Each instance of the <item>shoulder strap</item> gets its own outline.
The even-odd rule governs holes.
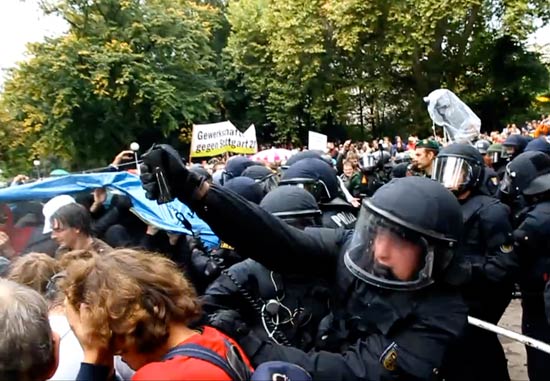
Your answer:
[[[177,356],[182,356],[194,358],[206,361],[220,368],[234,381],[243,381],[226,360],[222,358],[219,354],[209,349],[199,345],[191,343],[178,346],[169,351],[163,358],[163,360],[167,360]]]

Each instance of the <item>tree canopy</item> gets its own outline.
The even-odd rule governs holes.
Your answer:
[[[0,98],[1,159],[15,167],[27,167],[34,156],[71,160],[82,167],[106,161],[134,139],[143,146],[165,138],[186,143],[192,124],[230,119],[238,126],[256,125],[260,140],[283,142],[304,142],[309,129],[323,132],[336,139],[351,135],[362,138],[410,132],[427,133],[431,126],[422,98],[435,88],[448,87],[468,103],[481,118],[484,129],[500,128],[504,123],[530,117],[538,111],[533,102],[536,95],[549,90],[548,69],[537,54],[527,50],[526,41],[538,21],[550,21],[550,3],[546,0],[396,0],[229,0],[43,0],[44,11],[59,14],[70,25],[67,34],[28,46],[28,60],[19,63],[9,74]]]
[[[10,131],[10,139],[6,152],[18,153],[23,148],[31,155],[48,155],[54,152],[57,156],[76,159],[82,164],[109,159],[130,141],[144,136],[159,137],[200,120],[207,120],[219,101],[220,91],[212,74],[216,66],[216,55],[210,42],[217,20],[217,10],[210,6],[186,1],[92,0],[64,0],[44,5],[46,10],[60,14],[70,25],[69,33],[60,37],[29,45],[28,49],[29,59],[19,64],[10,74],[2,95],[2,129]]]

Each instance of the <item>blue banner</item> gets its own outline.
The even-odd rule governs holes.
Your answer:
[[[146,223],[167,231],[183,233],[189,235],[194,234],[200,237],[203,243],[210,248],[219,246],[219,240],[206,223],[202,220],[184,204],[177,200],[160,205],[153,201],[147,199],[138,176],[127,172],[105,172],[107,173],[75,174],[51,178],[41,181],[0,189],[0,202],[7,202],[42,199],[47,199],[64,194],[72,194],[84,191],[90,191],[96,188],[105,187],[116,189],[130,197],[133,205],[132,211]],[[193,233],[184,227],[183,218],[191,224]]]

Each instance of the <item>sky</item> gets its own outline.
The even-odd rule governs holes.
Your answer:
[[[37,4],[38,0],[0,0],[0,70],[4,71],[7,68],[13,67],[15,63],[25,58],[26,43],[32,42],[42,41],[45,36],[55,36],[60,34],[67,30],[67,26],[64,21],[57,17],[52,15],[48,16],[43,15]],[[550,43],[550,24],[538,30],[531,38],[530,42],[541,44]],[[0,84],[3,80],[3,74],[0,74]]]

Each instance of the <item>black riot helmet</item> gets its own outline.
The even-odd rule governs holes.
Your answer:
[[[465,191],[475,189],[479,186],[484,175],[484,163],[483,158],[477,149],[469,144],[455,143],[441,149],[434,163],[431,177],[456,194],[460,194]]]
[[[280,218],[292,226],[302,229],[311,226],[322,226],[321,218],[322,214],[315,199],[312,194],[300,187],[287,186],[283,186],[275,189],[265,196],[260,205],[263,209]]]
[[[376,169],[378,158],[374,155],[371,153],[367,154],[365,154],[361,159],[361,166],[364,171],[371,171],[375,169]]]
[[[550,142],[546,136],[540,136],[539,138],[531,140],[526,146],[524,150],[524,152],[533,151],[539,151],[550,155]]]
[[[212,183],[212,177],[208,171],[200,164],[193,164],[189,169],[189,171],[195,173],[200,176],[205,178],[209,183]]]
[[[228,160],[222,173],[221,184],[223,185],[229,180],[236,177],[241,176],[242,172],[247,168],[258,164],[246,157],[242,156],[233,156]]]
[[[324,161],[316,158],[307,158],[299,161],[290,166],[287,170],[284,171],[279,185],[291,185],[298,186],[305,189],[314,196],[318,203],[328,202],[336,198],[339,194],[339,182],[335,170],[328,164]]]
[[[393,163],[396,164],[407,163],[407,164],[411,163],[412,160],[410,152],[406,151],[405,152],[401,152],[396,154]]]
[[[506,158],[514,159],[514,158],[523,152],[529,140],[523,136],[516,134],[512,135],[508,136],[502,144],[503,148],[503,152]]]
[[[253,179],[246,177],[242,176],[238,176],[228,180],[224,183],[223,188],[229,189],[234,192],[238,194],[247,200],[258,205],[265,195],[260,185],[256,183]]]
[[[542,181],[547,178],[543,178],[534,184],[534,180],[547,174],[550,173],[550,156],[538,151],[529,151],[521,154],[515,158],[506,166],[506,170],[500,186],[499,191],[506,196],[509,200],[513,200],[522,195],[532,195],[544,192]]]
[[[331,156],[323,152],[318,150],[305,150],[307,151],[302,151],[295,154],[290,157],[282,167],[283,170],[285,170],[299,161],[310,158],[314,158],[319,159],[324,161],[331,166],[333,165]]]
[[[276,174],[268,168],[264,166],[255,165],[247,168],[242,172],[241,176],[248,177],[254,180],[263,190],[265,195],[272,190],[277,187],[278,183],[278,178]]]
[[[364,200],[351,243],[345,254],[344,261],[347,268],[354,276],[367,283],[382,288],[398,290],[417,290],[428,286],[444,273],[451,262],[453,254],[452,250],[461,236],[463,224],[461,208],[456,198],[440,184],[427,178],[411,176],[392,180],[377,191],[371,198]]]
[[[391,154],[388,151],[384,150],[378,150],[372,153],[372,154],[375,158],[375,159],[379,168],[383,168],[385,165],[389,163],[391,158]]]
[[[484,140],[482,139],[475,142],[475,148],[483,155],[487,154],[487,151],[491,144],[488,140]]]

